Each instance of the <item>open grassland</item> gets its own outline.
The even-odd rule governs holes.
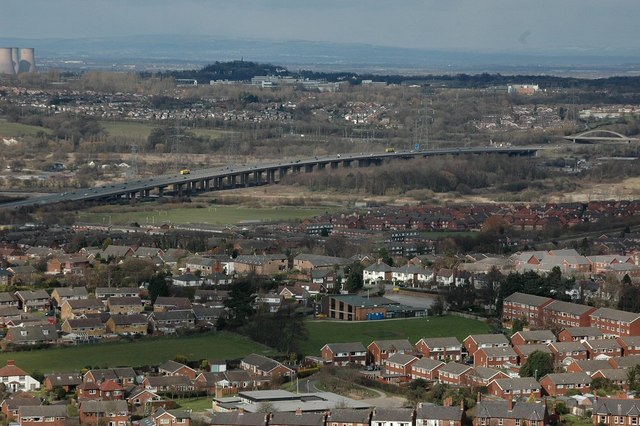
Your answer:
[[[115,137],[126,137],[138,139],[147,139],[152,130],[155,126],[151,123],[132,121],[101,121],[100,123],[109,135]],[[204,128],[187,129],[198,136],[203,136],[212,139],[216,139],[233,134],[234,132],[230,131]]]
[[[488,326],[484,322],[453,316],[419,318],[359,322],[311,321],[307,323],[310,339],[302,343],[301,348],[304,355],[320,355],[320,350],[325,343],[361,342],[366,346],[375,340],[402,339],[407,339],[413,344],[424,337],[442,337],[455,336],[461,341],[469,335],[488,332]]]
[[[198,360],[207,358],[224,359],[231,359],[243,357],[253,352],[267,355],[275,353],[273,350],[236,334],[225,332],[185,337],[145,338],[137,341],[124,343],[104,343],[63,348],[4,353],[0,354],[0,365],[4,365],[8,359],[14,359],[17,365],[29,372],[38,371],[43,373],[64,372],[79,370],[87,366],[102,367],[156,365],[173,358],[178,354],[184,355],[190,360]]]
[[[201,208],[177,208],[168,210],[154,209],[125,212],[110,212],[90,213],[84,212],[78,213],[78,222],[102,224],[108,223],[115,224],[130,224],[136,222],[141,225],[162,224],[162,223],[179,224],[199,223],[206,224],[238,224],[244,222],[266,222],[296,220],[307,218],[327,213],[327,208],[278,207],[268,208],[254,208],[231,206],[209,206]],[[120,211],[127,209],[120,206]]]
[[[5,119],[0,119],[0,136],[10,137],[33,136],[40,132],[50,133],[48,129],[42,127],[29,125],[18,123],[9,122]]]

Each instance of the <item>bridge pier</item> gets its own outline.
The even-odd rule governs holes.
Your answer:
[[[331,169],[338,169],[339,165],[339,162],[333,162],[329,163],[331,164]]]
[[[326,168],[326,163],[318,163],[318,170],[325,170]]]
[[[256,185],[260,185],[262,180],[262,174],[260,171],[256,171],[253,173],[254,177],[254,181]]]
[[[268,183],[275,183],[276,181],[276,170],[272,169],[271,169],[267,171],[267,179]]]
[[[280,167],[279,170],[279,175],[280,179],[284,178],[286,176],[289,169],[288,167]]]
[[[315,165],[311,164],[308,164],[304,166],[305,168],[305,173],[309,173],[313,172],[313,166]]]
[[[344,168],[348,168],[351,167],[351,160],[344,160],[343,162],[343,166]]]
[[[236,187],[237,175],[230,175],[229,178],[229,185],[233,188],[235,188]]]

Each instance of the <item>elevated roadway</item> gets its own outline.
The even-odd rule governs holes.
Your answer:
[[[534,156],[541,147],[470,147],[412,151],[386,152],[382,153],[338,154],[330,156],[288,160],[250,165],[233,166],[193,170],[188,174],[172,174],[162,175],[151,178],[137,179],[133,178],[124,182],[30,198],[24,200],[0,204],[0,208],[30,208],[70,202],[101,202],[106,203],[122,199],[146,198],[151,196],[178,195],[191,195],[201,192],[276,183],[289,173],[311,172],[318,170],[379,165],[388,160],[450,155],[491,154],[514,156]]]

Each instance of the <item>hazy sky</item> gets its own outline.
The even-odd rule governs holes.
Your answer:
[[[614,51],[640,48],[640,0],[240,0],[0,0],[0,38],[73,38],[162,34],[204,35],[276,40],[301,40],[363,43],[400,47],[504,51],[528,50],[585,49],[600,51]]]

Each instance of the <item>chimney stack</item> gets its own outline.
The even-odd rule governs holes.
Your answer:
[[[7,360],[7,366],[13,366],[15,365],[15,361],[13,360]]]
[[[511,396],[508,401],[508,410],[510,413],[513,409],[513,399]]]

